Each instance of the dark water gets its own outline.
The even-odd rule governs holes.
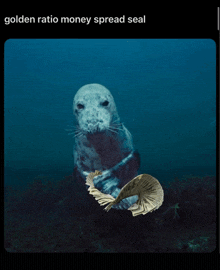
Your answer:
[[[215,175],[216,163],[216,67],[215,59],[216,49],[215,41],[208,39],[121,39],[115,40],[59,39],[11,39],[5,42],[4,69],[4,93],[5,129],[4,153],[5,163],[5,183],[25,187],[27,182],[40,175],[47,176],[55,180],[72,172],[73,164],[72,151],[74,140],[65,130],[69,125],[73,125],[72,100],[77,90],[82,86],[89,83],[99,83],[107,87],[113,94],[121,119],[133,135],[134,143],[141,156],[141,171],[155,176],[162,182],[168,181],[176,176],[181,177],[185,175]]]
[[[170,253],[212,252],[216,247],[216,80],[216,45],[212,39],[163,39],[159,40],[143,39],[94,40],[60,39],[11,39],[5,42],[4,61],[4,165],[5,196],[4,219],[5,230],[4,247],[8,252],[131,252]],[[141,161],[140,173],[150,174],[158,179],[164,190],[164,202],[158,210],[143,216],[132,217],[131,211],[110,210],[107,214],[88,193],[84,185],[74,180],[72,155],[74,140],[65,129],[71,129],[74,124],[72,101],[75,94],[80,87],[90,83],[100,83],[110,90],[115,100],[121,120],[132,134],[135,146],[140,153]]]

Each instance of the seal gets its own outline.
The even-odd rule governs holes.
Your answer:
[[[107,88],[99,84],[94,83],[85,85],[78,90],[73,100],[73,112],[77,122],[75,134],[75,143],[73,151],[75,169],[77,173],[77,177],[82,177],[85,183],[87,175],[96,170],[101,171],[102,175],[94,177],[94,186],[102,192],[111,195],[116,199],[122,187],[133,178],[138,175],[138,171],[140,164],[140,160],[138,152],[134,150],[132,136],[125,126],[121,123],[113,96]],[[138,200],[138,196],[133,196],[123,200],[118,204],[113,206],[113,208],[120,209],[127,209]]]

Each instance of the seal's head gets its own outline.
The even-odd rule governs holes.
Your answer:
[[[120,120],[117,111],[115,103],[113,97],[108,89],[103,86],[99,84],[87,84],[79,89],[76,94],[73,101],[73,113],[74,113],[80,129],[84,134],[87,133],[93,134],[97,132],[102,132],[110,129],[112,123],[117,124]]]

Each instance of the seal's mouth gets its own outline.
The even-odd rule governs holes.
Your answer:
[[[106,130],[101,130],[97,129],[95,130],[91,130],[86,133],[90,134],[98,134],[106,132]]]
[[[87,133],[93,134],[98,133],[102,133],[106,130],[106,126],[104,125],[103,120],[98,120],[100,121],[89,122],[87,126]]]
[[[94,123],[91,122],[87,123],[86,127],[84,130],[86,134],[91,134],[89,135],[96,134],[104,134],[112,136],[115,135],[119,134],[119,132],[123,131],[123,128],[121,123],[116,123],[112,124],[104,122],[105,121],[99,120],[101,121],[97,121]]]

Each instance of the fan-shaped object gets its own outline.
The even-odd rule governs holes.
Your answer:
[[[118,195],[116,199],[112,196],[108,194],[104,194],[94,187],[93,180],[94,177],[102,174],[101,172],[96,170],[95,173],[91,173],[87,176],[86,181],[86,185],[90,186],[88,190],[91,195],[93,195],[100,205],[105,205],[109,203],[110,204],[103,209],[109,211],[113,205],[118,203],[122,200],[126,198],[131,196],[138,195],[138,201],[128,208],[132,213],[133,216],[136,216],[142,214],[144,215],[157,209],[162,205],[164,197],[164,193],[162,187],[157,179],[147,174],[141,174],[134,178],[123,187]]]

